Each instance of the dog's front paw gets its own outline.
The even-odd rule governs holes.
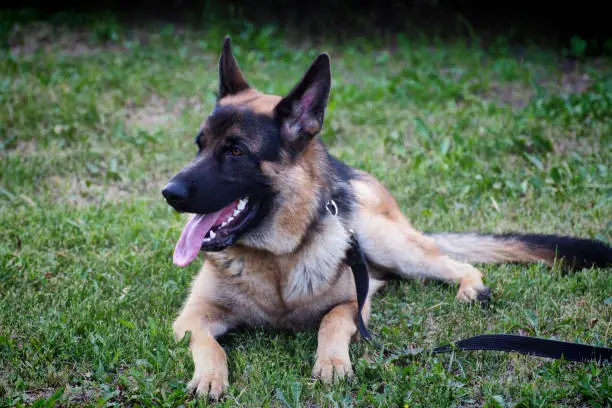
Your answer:
[[[210,369],[205,372],[195,372],[193,377],[186,388],[191,392],[195,392],[200,397],[207,397],[214,400],[218,399],[226,392],[229,385],[227,369],[220,368],[222,369]]]
[[[312,372],[313,377],[321,379],[324,383],[330,383],[335,379],[342,379],[353,375],[352,365],[351,364],[350,359],[343,357],[328,357],[326,358],[317,358],[314,366]]]

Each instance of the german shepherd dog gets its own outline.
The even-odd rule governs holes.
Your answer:
[[[426,234],[415,229],[403,215],[390,192],[373,176],[345,164],[329,154],[319,137],[331,86],[330,58],[327,53],[320,53],[293,89],[285,97],[263,94],[249,85],[232,53],[230,39],[226,36],[219,62],[219,86],[216,106],[200,128],[196,138],[198,155],[168,182],[161,194],[176,211],[192,214],[174,248],[173,263],[181,268],[193,262],[201,251],[206,252],[206,259],[173,326],[177,341],[191,331],[189,346],[194,360],[194,375],[187,388],[216,399],[229,387],[226,354],[216,339],[229,330],[242,326],[262,326],[287,329],[318,328],[318,343],[312,375],[326,382],[353,374],[348,348],[351,340],[359,337],[356,324],[358,307],[353,276],[345,261],[352,230],[360,243],[369,265],[369,292],[363,311],[364,322],[369,316],[372,296],[390,277],[435,279],[458,284],[457,299],[461,301],[486,300],[491,293],[482,281],[482,273],[470,263],[531,262],[542,261],[550,265],[559,260],[572,267],[612,266],[612,248],[599,241],[552,235],[517,234],[487,235],[470,233]]]

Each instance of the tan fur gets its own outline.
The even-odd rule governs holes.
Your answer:
[[[195,369],[189,388],[216,398],[227,388],[227,364],[225,355],[214,338],[233,328],[245,325],[295,329],[315,326],[321,321],[318,351],[313,374],[322,376],[325,381],[332,380],[334,371],[337,376],[353,374],[348,353],[349,342],[356,332],[354,320],[356,316],[356,292],[351,271],[339,262],[346,249],[346,231],[340,228],[336,219],[331,220],[321,228],[321,232],[305,242],[295,252],[279,256],[269,252],[237,245],[219,253],[209,253],[201,270],[194,281],[190,294],[174,326],[175,337],[180,340],[188,330],[192,332],[190,343]],[[369,316],[370,299],[383,283],[372,277],[367,305],[364,311],[364,320]]]
[[[325,153],[323,146],[317,143],[309,145],[303,155],[293,164],[262,162],[262,170],[272,180],[275,191],[278,195],[280,201],[274,205],[274,215],[262,221],[261,227],[241,239],[244,244],[266,250],[278,255],[289,253],[295,250],[300,243],[306,230],[317,214],[317,206],[316,193],[321,187],[322,174],[327,170],[321,163],[320,157]]]
[[[370,175],[361,172],[361,178],[352,182],[359,204],[359,213],[354,227],[363,248],[371,262],[387,270],[391,270],[405,278],[421,277],[461,284],[457,296],[458,300],[473,300],[485,287],[482,281],[482,273],[471,265],[454,260],[442,253],[438,248],[434,240],[415,230],[401,212],[394,199],[384,186]]]
[[[494,237],[467,233],[461,234],[445,233],[443,234],[434,234],[432,238],[443,252],[456,259],[464,262],[479,263],[524,262],[534,262],[541,261],[550,266],[554,265],[555,257],[555,253],[546,249],[536,248],[531,248],[522,242],[509,239],[506,240]]]
[[[264,94],[253,88],[248,89],[233,95],[229,95],[221,99],[219,102],[220,106],[229,105],[247,107],[255,112],[272,115],[274,108],[282,98],[280,96]]]
[[[357,327],[355,323],[358,309],[356,300],[337,305],[327,314],[323,317],[318,334],[318,345],[315,363],[312,370],[313,377],[320,377],[328,382],[336,378],[340,379],[346,376],[351,376],[353,372],[349,354],[349,346],[352,338],[357,332]]]

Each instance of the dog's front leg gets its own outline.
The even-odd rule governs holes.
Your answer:
[[[228,325],[219,319],[220,315],[213,305],[191,298],[189,298],[173,326],[175,338],[180,341],[187,331],[191,332],[189,347],[191,351],[194,363],[194,374],[187,387],[189,391],[194,391],[200,396],[207,396],[213,399],[218,399],[228,388],[228,369],[226,353],[215,338],[225,333],[229,329]]]
[[[348,376],[352,376],[353,372],[349,354],[349,346],[352,338],[357,332],[356,320],[357,314],[357,301],[340,304],[336,306],[327,313],[322,320],[318,334],[318,343],[316,359],[312,372],[313,377],[321,378],[325,383],[332,382],[334,378],[339,379]],[[362,315],[365,323],[369,314],[370,304],[369,298],[364,306]]]

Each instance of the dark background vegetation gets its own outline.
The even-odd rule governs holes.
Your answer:
[[[219,2],[198,0],[82,1],[25,1],[6,3],[3,13],[10,15],[2,21],[23,21],[44,19],[58,23],[84,24],[102,14],[111,13],[123,23],[138,22],[143,20],[171,21],[206,29],[207,24],[222,21],[227,22],[228,29],[245,21],[250,21],[256,24],[272,24],[294,35],[322,36],[339,38],[380,36],[392,45],[394,36],[398,34],[433,35],[443,37],[468,34],[483,41],[501,35],[518,46],[527,42],[533,42],[562,49],[568,57],[612,55],[612,27],[607,10],[606,2],[589,0],[576,2],[511,1],[427,0],[403,1],[362,1],[324,0],[291,2],[281,1],[231,0]],[[2,27],[2,33],[7,32],[11,27]]]

